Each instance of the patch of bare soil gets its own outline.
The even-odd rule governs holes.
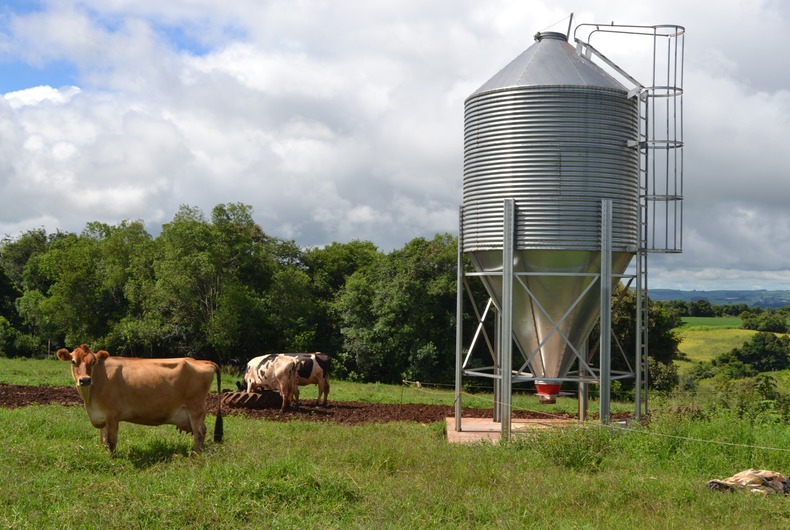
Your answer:
[[[75,405],[82,405],[82,400],[74,387],[30,386],[23,386],[0,383],[0,407],[5,408],[15,408],[38,404]]]
[[[313,400],[303,400],[298,409],[291,408],[281,413],[279,408],[232,408],[223,406],[223,415],[237,415],[252,418],[274,421],[302,420],[307,421],[326,421],[349,425],[398,421],[412,421],[422,423],[438,422],[455,415],[453,406],[417,404],[389,404],[358,402],[333,402],[331,398],[327,407],[317,406]],[[74,387],[23,386],[0,383],[0,408],[16,408],[35,404],[82,405],[82,401]],[[462,417],[488,418],[492,417],[492,409],[463,408]],[[547,417],[539,412],[525,411],[513,411],[513,417],[520,419],[539,419]],[[207,404],[209,413],[216,411],[218,397],[214,392],[208,395]],[[576,415],[566,414],[559,417],[571,419]]]
[[[412,421],[424,424],[443,421],[448,417],[453,417],[455,413],[453,406],[418,404],[388,404],[348,401],[336,402],[330,401],[326,407],[315,405],[314,400],[303,401],[298,409],[290,408],[281,413],[279,408],[223,408],[223,414],[240,415],[247,417],[277,421],[301,420],[310,421],[327,421],[349,425],[372,423],[383,423],[395,421]],[[481,418],[492,417],[492,410],[464,408],[461,416]],[[514,418],[546,418],[543,414],[524,411],[514,411]],[[209,411],[216,410],[216,395],[209,395]],[[572,418],[567,415],[562,417]]]

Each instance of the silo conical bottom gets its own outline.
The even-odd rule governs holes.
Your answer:
[[[537,391],[550,400],[559,392],[559,385],[577,359],[577,354],[592,330],[600,314],[600,287],[595,276],[600,272],[600,252],[571,250],[519,250],[514,253],[514,273],[531,273],[520,276],[513,283],[513,338],[522,355],[514,358],[513,369],[522,372],[526,365],[540,387]],[[469,253],[477,272],[497,273],[501,275],[481,276],[489,295],[500,310],[502,298],[502,252],[497,250]],[[624,273],[633,256],[631,252],[614,252],[612,256],[612,271],[615,275]],[[613,284],[620,280],[615,278]]]

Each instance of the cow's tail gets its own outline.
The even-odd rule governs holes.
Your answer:
[[[216,369],[217,383],[217,405],[216,418],[214,430],[214,443],[222,443],[224,432],[224,424],[222,416],[221,403],[222,405],[221,392],[221,370],[218,364]]]

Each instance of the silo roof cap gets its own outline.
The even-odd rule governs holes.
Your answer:
[[[537,41],[540,41],[544,39],[553,39],[558,40],[567,41],[567,37],[565,34],[557,32],[540,32],[535,35],[534,39]]]
[[[588,59],[577,54],[575,47],[568,43],[565,34],[554,32],[541,32],[536,34],[534,43],[473,93],[470,97],[486,92],[509,88],[535,86],[563,86],[605,88],[628,92],[624,86],[600,67]]]

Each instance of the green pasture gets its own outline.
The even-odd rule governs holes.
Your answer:
[[[225,443],[208,442],[204,454],[189,456],[191,440],[170,426],[150,427],[122,424],[116,458],[109,457],[81,407],[36,406],[0,411],[0,432],[5,433],[0,453],[0,528],[235,528],[581,528],[747,528],[755,521],[771,521],[772,528],[790,525],[787,498],[713,492],[705,486],[710,478],[723,478],[748,467],[790,470],[790,454],[764,447],[790,448],[790,430],[751,425],[725,415],[700,423],[658,418],[648,430],[625,431],[598,426],[536,431],[505,444],[450,445],[446,440],[443,423],[424,425],[408,422],[355,426],[296,421],[285,423],[226,416]]]
[[[712,327],[708,328],[698,327],[686,329],[682,327],[677,329],[677,333],[681,340],[679,350],[691,361],[695,362],[710,361],[718,354],[728,352],[734,348],[740,348],[744,342],[749,342],[756,331],[722,327]]]
[[[516,435],[510,443],[448,444],[443,421],[427,425],[410,422],[348,426],[324,422],[255,420],[231,414],[225,417],[225,441],[217,445],[208,439],[204,453],[190,456],[191,436],[177,433],[173,426],[147,427],[122,423],[116,457],[109,456],[81,406],[40,405],[0,411],[0,528],[101,528],[105,529],[258,528],[429,528],[466,529],[489,528],[736,528],[753,526],[756,520],[778,528],[790,526],[790,508],[787,497],[720,493],[706,488],[708,479],[723,478],[750,467],[790,472],[790,429],[773,419],[719,407],[692,414],[677,414],[677,402],[655,398],[650,425],[626,430],[590,422],[562,429],[543,429]],[[404,385],[385,385],[333,382],[330,399],[445,402],[454,396],[452,390]],[[0,381],[17,384],[71,384],[67,362],[0,359]],[[515,396],[514,407],[535,407],[531,396]],[[561,397],[557,406],[576,410],[575,400]],[[234,388],[233,375],[223,377],[223,387]],[[487,401],[487,394],[463,397]]]
[[[726,353],[735,348],[739,348],[751,340],[756,331],[740,329],[740,317],[683,317],[684,324],[674,330],[681,340],[679,348],[684,360],[675,361],[681,374],[686,373],[697,363],[710,361],[719,354]],[[776,381],[778,390],[785,393],[790,392],[790,369],[771,373],[771,377]],[[701,387],[709,393],[714,382],[710,380],[702,381]]]
[[[749,342],[756,331],[741,329],[741,317],[682,317],[683,324],[674,330],[680,339],[679,349],[684,360],[676,361],[681,373],[688,371],[696,363],[710,361],[719,354],[728,352],[735,348],[741,347],[744,342]]]
[[[742,322],[741,318],[736,316],[729,316],[727,317],[682,317],[683,326],[679,329],[712,329],[741,328]]]

